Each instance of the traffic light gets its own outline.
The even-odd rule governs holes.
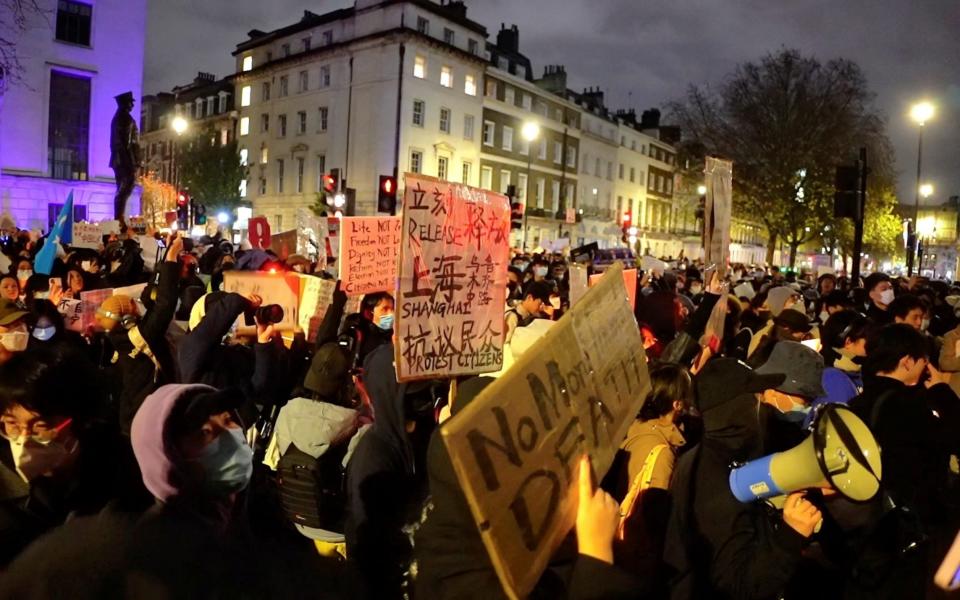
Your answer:
[[[339,169],[332,169],[331,171],[323,175],[323,188],[325,193],[330,194],[335,194],[339,191],[340,181]]]
[[[622,241],[625,243],[629,243],[630,229],[631,231],[632,215],[628,210],[622,217]]]
[[[378,196],[378,212],[387,213],[391,215],[395,214],[397,201],[397,185],[396,178],[391,175],[380,175],[379,179]]]
[[[194,225],[206,225],[207,221],[207,217],[205,205],[198,202],[194,202]]]
[[[834,216],[838,218],[851,218],[857,220],[860,216],[859,187],[860,174],[858,166],[840,166],[836,167],[835,180]]]
[[[183,191],[179,191],[177,198],[177,218],[178,228],[185,231],[188,227],[188,212],[190,200],[189,196]]]
[[[516,192],[516,186],[511,184],[507,188],[506,194],[510,202],[511,213],[510,217],[511,225],[511,230],[522,230],[525,207],[523,203],[519,202]]]

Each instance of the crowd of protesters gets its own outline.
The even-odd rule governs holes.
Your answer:
[[[449,380],[397,383],[393,361],[394,300],[388,292],[366,295],[350,310],[339,285],[312,342],[301,332],[279,331],[277,309],[259,297],[222,291],[225,271],[284,271],[335,280],[336,269],[297,255],[286,258],[217,237],[164,237],[157,257],[145,257],[135,235],[105,236],[99,250],[60,247],[51,274],[33,273],[40,241],[26,232],[6,231],[0,238],[7,269],[0,287],[0,598],[507,598],[438,431],[440,421],[453,418],[493,380],[489,377],[460,378],[452,395]],[[586,456],[579,463],[576,524],[530,595],[534,598],[937,598],[932,577],[960,526],[960,375],[960,285],[873,273],[859,281],[733,264],[724,275],[683,260],[639,271],[635,309],[652,384],[608,474],[594,473]],[[820,409],[834,404],[846,405],[866,423],[882,450],[882,492],[868,502],[853,502],[827,488],[793,491],[779,504],[737,501],[728,483],[731,466],[793,447],[805,438]],[[505,346],[517,357],[570,308],[573,268],[592,274],[603,267],[572,262],[560,255],[514,253],[509,269],[504,321]],[[86,291],[146,284],[139,295],[112,294],[101,302],[86,329],[69,326],[61,307]]]

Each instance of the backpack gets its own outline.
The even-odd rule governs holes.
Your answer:
[[[299,528],[323,530],[327,532],[343,532],[346,501],[346,471],[343,461],[348,449],[348,443],[344,442],[332,447],[317,459],[291,444],[278,463],[278,483],[281,502],[285,513],[292,523]]]

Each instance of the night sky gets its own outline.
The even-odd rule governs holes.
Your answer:
[[[565,64],[571,89],[598,86],[605,91],[610,108],[661,108],[666,101],[682,96],[689,83],[718,83],[740,62],[756,59],[781,47],[797,48],[823,61],[842,56],[860,64],[888,122],[888,132],[895,146],[901,201],[912,203],[917,155],[917,129],[907,117],[910,104],[921,97],[935,102],[939,114],[927,125],[924,143],[924,180],[933,183],[937,191],[929,201],[938,203],[960,192],[960,3],[954,0],[735,0],[467,0],[469,17],[487,26],[492,41],[502,23],[519,25],[521,50],[531,58],[538,77],[545,64]],[[209,71],[223,77],[234,68],[231,52],[251,28],[269,30],[298,21],[305,7],[317,14],[350,5],[350,0],[326,0],[309,3],[302,0],[203,0],[152,0],[149,4],[144,93],[154,93],[190,81],[197,71]]]

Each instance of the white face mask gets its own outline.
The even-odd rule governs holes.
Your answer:
[[[28,344],[29,334],[25,331],[14,331],[0,334],[0,344],[9,352],[20,352],[25,350]]]
[[[922,320],[920,330],[924,332],[928,330],[930,323],[930,319],[925,318],[923,319]]]
[[[894,289],[886,289],[880,293],[880,302],[886,306],[892,303],[895,297]]]
[[[556,310],[559,310],[561,306],[561,299],[558,297],[552,297],[549,302],[552,307]]]
[[[27,482],[51,473],[70,459],[76,452],[79,446],[75,438],[61,434],[65,439],[59,438],[49,443],[42,443],[26,437],[9,441],[13,460],[18,474]]]
[[[695,285],[690,287],[690,291],[692,295],[697,295],[701,293],[702,291],[702,286],[698,285]]]
[[[17,278],[21,281],[25,281],[29,279],[33,274],[33,270],[17,270]]]
[[[819,316],[819,319],[821,324],[826,323],[830,315],[827,311],[822,311]]]

